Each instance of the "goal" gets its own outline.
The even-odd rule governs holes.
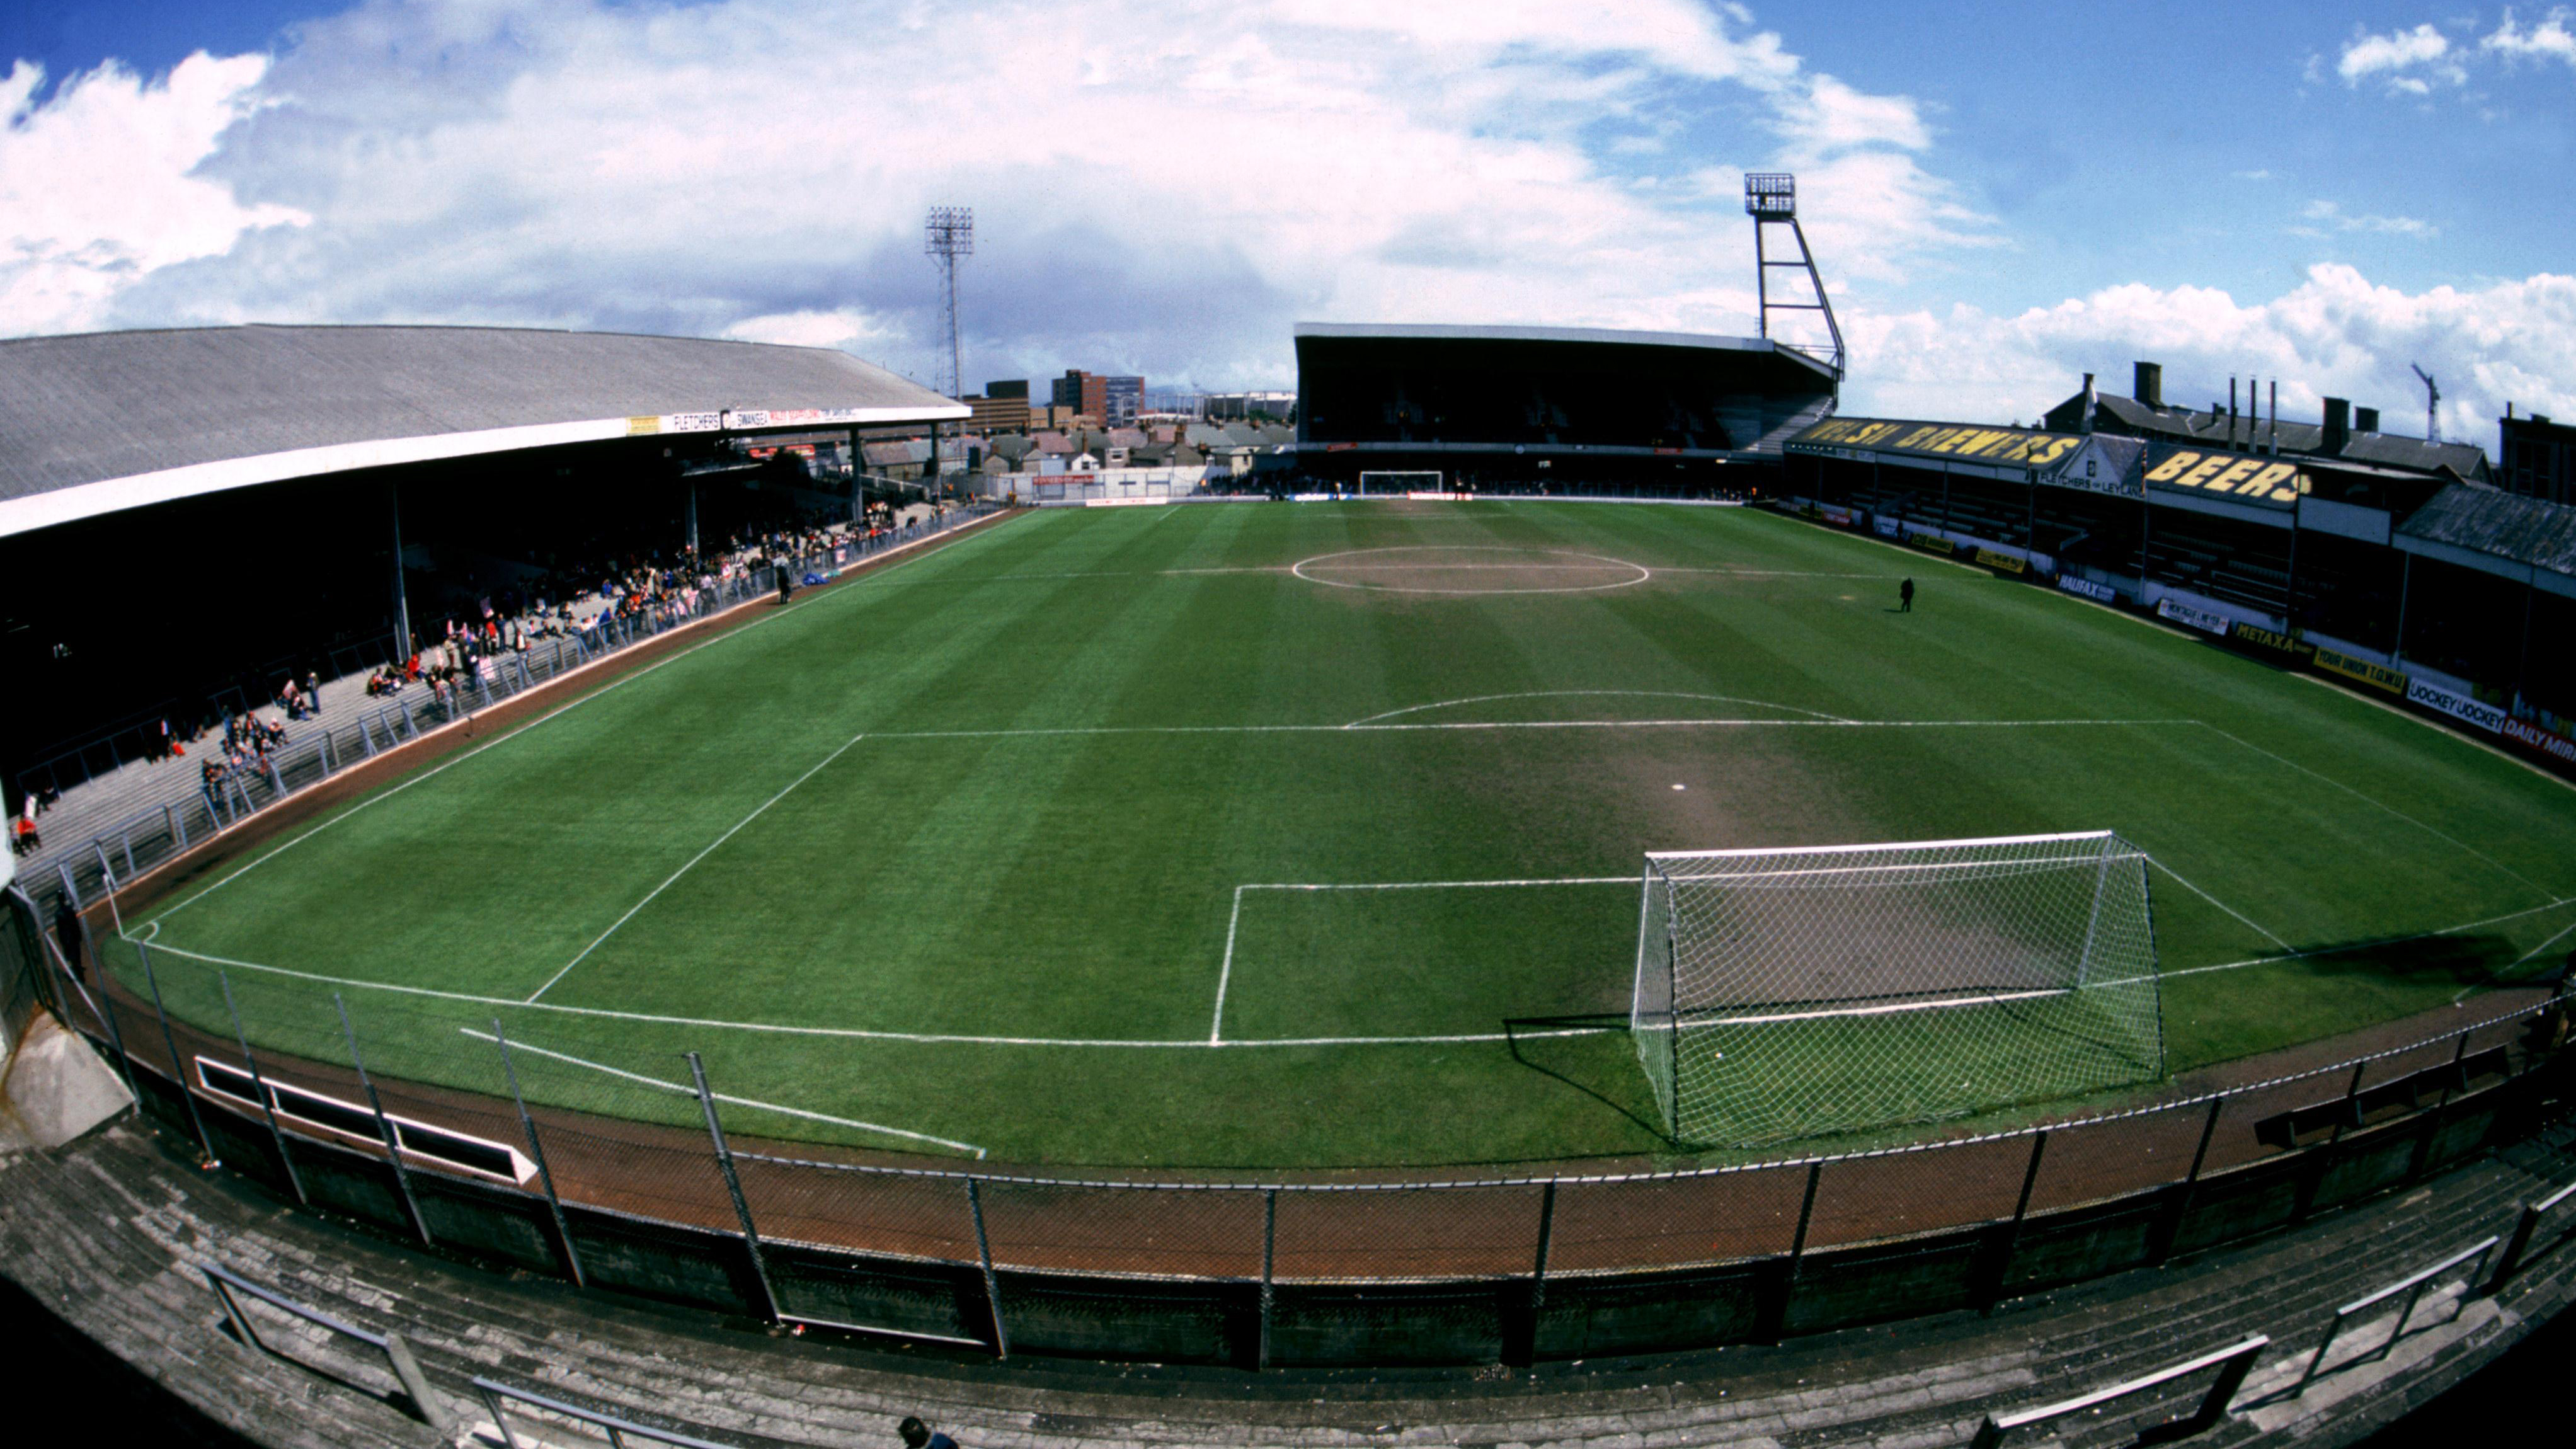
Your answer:
[[[1358,492],[1363,495],[1389,495],[1400,497],[1412,492],[1443,492],[1443,473],[1434,471],[1361,471],[1358,476]]]
[[[1746,1146],[1932,1119],[2161,1078],[2165,1058],[2146,854],[2111,831],[1966,840],[1647,854],[1630,1031],[1669,1136],[1685,1145]]]

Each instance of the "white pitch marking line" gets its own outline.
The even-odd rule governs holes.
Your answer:
[[[1208,1043],[1212,1046],[1221,1044],[1221,1029],[1224,1006],[1230,979],[1230,973],[1239,923],[1244,886],[1238,885],[1234,890],[1211,1028]]]
[[[2322,781],[2386,812],[2426,832],[2483,861],[2544,895],[2548,895],[2548,890],[2486,853],[2353,787],[2252,743],[2205,721],[2193,722],[2242,747]]]
[[[740,820],[648,893],[529,997],[524,1004],[533,1004],[611,936],[662,893],[742,829],[868,736],[864,732],[852,738]]]
[[[2542,943],[2520,957],[2507,968],[2517,967],[2533,959],[2549,949],[2572,932],[2576,932],[2576,922],[2572,922],[2567,926],[2545,939]]]
[[[1379,721],[1427,711],[1472,704],[1517,699],[1569,697],[1641,697],[1690,699],[1714,702],[1734,702],[1785,710],[1826,721],[1852,722],[1823,712],[1748,698],[1689,692],[1617,689],[1569,690],[1529,691],[1459,698],[1390,710],[1354,721],[1342,728],[1361,728]]]
[[[950,1147],[984,1158],[988,1150],[973,1144],[930,1134],[710,1091],[714,1100],[779,1114]],[[674,1082],[666,1081],[518,1041],[510,1043],[512,1053],[539,1056],[597,1071],[607,1075],[693,1097],[695,1088]],[[490,1044],[499,1041],[493,1034],[462,1026],[459,1033]]]
[[[1683,718],[1659,720],[1620,720],[1164,726],[1075,726],[895,731],[878,731],[875,738],[920,740],[1066,736],[1280,734],[1589,729],[1730,728],[1859,728],[1863,729],[2149,727],[2200,723],[2195,720],[2146,718],[2065,718],[2014,720],[1942,719],[1911,720]]]
[[[1227,1050],[1275,1047],[1380,1046],[1493,1042],[1600,1034],[1603,1028],[1571,1028],[1542,1031],[1386,1036],[1359,1036],[1229,1040],[1064,1038],[905,1032],[873,1029],[803,1026],[655,1014],[517,1000],[422,987],[333,976],[195,952],[163,944],[159,951],[182,958],[323,984],[467,1003],[611,1020],[791,1036],[888,1041],[919,1044],[1135,1049]]]
[[[2576,896],[2570,896],[2514,912],[2372,944],[2384,946],[2401,944],[2443,936],[2541,913],[2576,903]],[[2160,977],[2173,977],[2239,969],[2306,958],[2350,948],[2345,946],[2326,946],[2218,964],[2158,972]]]
[[[2195,894],[2286,951],[2294,951],[2298,948],[2183,877],[2159,860],[2148,855],[2149,863]]]
[[[1253,890],[1302,891],[1364,891],[1577,885],[1617,884],[1637,887],[1642,880],[1637,874],[1605,877],[1582,877],[1458,880],[1408,882],[1306,883],[1289,882],[1271,883],[1247,883],[1236,887],[1237,892]]]

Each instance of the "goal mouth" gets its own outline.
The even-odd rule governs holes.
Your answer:
[[[2157,1079],[2165,1062],[2146,855],[2110,830],[2007,837],[1647,854],[1630,1029],[1668,1134],[1677,1144],[1741,1147],[1955,1117]]]

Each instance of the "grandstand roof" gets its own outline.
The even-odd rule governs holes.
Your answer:
[[[1301,322],[1294,325],[1295,338],[1526,343],[1566,343],[1706,349],[1773,355],[1797,362],[1816,374],[1823,385],[1830,385],[1836,378],[1831,368],[1800,351],[1767,339],[1661,331],[1555,327],[1428,324],[1376,324]]]
[[[2443,545],[2576,579],[2576,507],[2512,495],[2492,488],[2454,484],[2443,489],[2395,529],[2399,536]]]
[[[964,419],[968,409],[878,367],[833,350],[705,339],[484,327],[258,326],[130,331],[0,340],[0,536],[221,489],[340,471],[642,435]]]

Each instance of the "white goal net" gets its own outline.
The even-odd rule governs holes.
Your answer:
[[[1971,840],[1647,854],[1631,1031],[1669,1135],[1682,1144],[1746,1146],[1968,1113],[2158,1078],[2164,1071],[2161,1008],[2145,853],[2109,831]]]

